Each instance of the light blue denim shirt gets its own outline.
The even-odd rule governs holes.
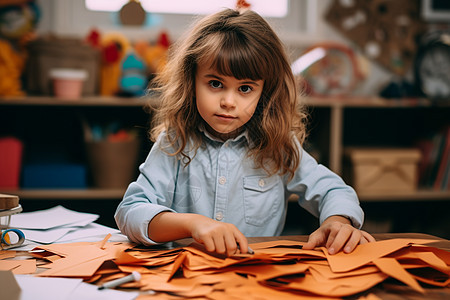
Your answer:
[[[148,236],[148,225],[154,216],[163,211],[200,214],[222,222],[233,223],[246,237],[279,235],[282,231],[285,223],[288,197],[293,193],[299,196],[298,204],[320,219],[321,223],[327,218],[333,215],[343,215],[349,217],[355,227],[360,228],[362,224],[364,215],[355,191],[337,175],[322,165],[318,164],[310,155],[299,146],[301,153],[301,163],[292,180],[288,181],[287,176],[273,175],[269,177],[263,169],[255,168],[253,159],[247,155],[248,139],[245,132],[234,139],[221,142],[205,132],[204,145],[198,149],[192,161],[186,166],[178,159],[165,153],[161,148],[163,133],[153,146],[145,162],[139,166],[140,174],[136,181],[131,183],[116,211],[115,218],[118,227],[131,241],[147,245],[156,244]]]

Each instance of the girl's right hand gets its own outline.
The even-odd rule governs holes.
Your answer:
[[[220,222],[201,215],[193,215],[191,221],[189,230],[193,239],[204,245],[207,251],[214,252],[231,256],[238,252],[238,244],[240,253],[248,253],[248,242],[245,236],[239,231],[235,225],[228,223]]]

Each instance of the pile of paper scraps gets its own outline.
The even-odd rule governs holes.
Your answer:
[[[330,256],[325,248],[310,250],[301,249],[301,242],[286,240],[281,240],[249,244],[256,254],[240,254],[230,257],[207,253],[200,244],[194,243],[188,246],[170,249],[161,247],[143,248],[130,243],[118,242],[108,242],[109,235],[102,241],[44,245],[33,248],[32,255],[40,261],[47,262],[38,267],[46,269],[35,276],[43,277],[58,277],[81,278],[86,282],[100,284],[125,276],[134,271],[141,273],[141,281],[123,284],[120,288],[141,289],[141,294],[137,299],[174,299],[187,298],[220,299],[242,299],[242,294],[247,299],[310,299],[314,297],[324,299],[334,299],[364,292],[389,278],[396,279],[400,285],[408,286],[418,293],[426,293],[421,284],[447,288],[450,284],[450,252],[425,245],[434,241],[419,239],[391,239],[360,245],[350,254],[340,253]],[[33,274],[35,269],[24,267],[29,264],[35,266],[35,260],[13,261],[18,264],[14,271],[27,270]],[[372,293],[372,299],[378,299]]]

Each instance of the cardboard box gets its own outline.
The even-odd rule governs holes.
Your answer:
[[[393,193],[411,193],[417,190],[418,180],[418,164],[422,155],[418,149],[378,148],[348,148],[345,150],[346,166],[344,176],[355,189],[359,193],[370,194]]]

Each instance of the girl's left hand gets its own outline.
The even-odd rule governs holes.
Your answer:
[[[303,249],[308,250],[320,246],[325,246],[330,254],[332,255],[342,250],[346,253],[350,253],[355,249],[358,244],[364,244],[370,242],[375,242],[375,239],[368,233],[352,226],[349,220],[341,216],[331,216],[325,220],[319,228],[310,235],[307,243],[303,245]]]

